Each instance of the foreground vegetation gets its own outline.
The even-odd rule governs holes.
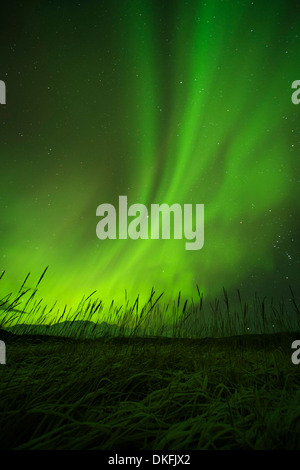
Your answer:
[[[271,299],[269,304],[255,297],[252,307],[243,303],[238,291],[239,310],[232,308],[225,290],[222,310],[218,300],[205,311],[203,297],[198,290],[198,302],[182,300],[180,294],[172,306],[161,305],[153,290],[149,300],[141,309],[138,298],[131,307],[126,303],[122,308],[111,305],[103,322],[104,309],[102,302],[89,296],[81,302],[76,311],[72,313],[66,309],[53,315],[53,307],[49,310],[36,299],[37,289],[43,275],[34,290],[26,289],[25,281],[16,295],[8,294],[0,298],[0,339],[5,341],[7,354],[6,365],[0,365],[0,449],[83,449],[120,450],[271,449],[300,449],[300,367],[291,362],[293,340],[300,339],[299,324],[299,311],[292,290],[288,307],[282,302],[275,306]],[[167,310],[171,310],[172,323],[165,322]],[[38,320],[31,324],[33,318]]]
[[[178,339],[135,339],[88,340],[84,341],[59,339],[7,338],[7,366],[1,366],[0,401],[1,449],[86,449],[135,450],[152,449],[156,450],[227,449],[300,449],[300,369],[291,362],[291,344],[296,335],[281,335],[237,337],[224,339],[190,340]]]

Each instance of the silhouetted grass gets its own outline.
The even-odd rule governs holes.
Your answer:
[[[243,303],[239,291],[240,311],[232,310],[225,288],[223,311],[218,300],[205,310],[203,296],[198,289],[198,301],[182,299],[180,293],[172,305],[161,304],[162,298],[152,290],[149,300],[142,308],[138,299],[130,306],[128,301],[122,308],[112,305],[106,313],[102,302],[90,296],[82,301],[75,312],[70,312],[67,307],[53,316],[54,308],[49,309],[36,299],[37,289],[26,290],[26,281],[16,296],[11,294],[0,299],[2,310],[0,338],[5,340],[7,348],[7,364],[0,366],[0,449],[107,449],[114,450],[271,449],[300,449],[300,396],[299,367],[291,362],[291,345],[294,339],[299,339],[299,311],[292,293],[293,312],[281,303],[277,306],[255,297],[251,307]],[[38,316],[38,329],[30,324],[30,315]],[[20,335],[13,334],[17,329],[8,327],[21,322]],[[50,316],[58,336],[51,336],[55,329],[46,325]],[[173,322],[164,322],[170,309]]]
[[[288,306],[282,300],[275,304],[272,298],[267,302],[266,298],[260,299],[256,293],[252,302],[243,302],[238,289],[236,299],[238,303],[231,305],[227,292],[223,287],[223,301],[216,299],[206,305],[202,293],[197,286],[197,298],[183,299],[180,291],[173,303],[164,303],[163,299],[164,293],[158,293],[152,288],[148,301],[141,307],[139,297],[130,305],[126,292],[124,305],[118,305],[112,300],[110,306],[106,306],[102,300],[95,297],[96,291],[83,298],[75,310],[66,306],[62,309],[55,309],[56,303],[50,307],[43,304],[43,299],[37,299],[38,287],[46,273],[47,267],[34,288],[25,288],[30,274],[28,273],[17,294],[10,293],[0,298],[0,329],[13,329],[19,334],[37,332],[69,337],[88,338],[103,336],[151,336],[199,338],[210,337],[220,337],[244,334],[266,334],[280,332],[292,332],[299,331],[300,325],[300,314],[292,288]],[[0,277],[0,282],[3,275],[4,271]]]

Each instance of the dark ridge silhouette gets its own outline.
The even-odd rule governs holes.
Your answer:
[[[183,344],[207,346],[221,346],[227,348],[238,348],[243,347],[273,349],[278,345],[285,348],[289,351],[294,340],[299,339],[299,333],[295,332],[288,332],[265,334],[234,335],[226,337],[184,338],[157,336],[120,335],[112,334],[103,334],[104,331],[108,332],[110,326],[104,322],[98,325],[91,322],[78,322],[79,324],[83,323],[85,327],[91,328],[99,327],[98,336],[91,337],[86,335],[86,329],[75,335],[64,336],[61,332],[65,331],[66,325],[54,325],[50,326],[40,325],[17,325],[14,327],[10,327],[10,331],[0,329],[0,339],[8,344],[17,343],[26,343],[55,342],[76,343],[79,341],[93,341],[97,343],[108,340],[114,343],[138,343],[143,342],[167,344],[176,342]],[[21,333],[21,326],[27,327],[28,334],[25,328]],[[69,323],[74,325],[74,322],[61,322],[65,324]],[[48,334],[41,332],[47,328]],[[107,326],[107,330],[103,329]],[[15,332],[19,329],[19,333]]]

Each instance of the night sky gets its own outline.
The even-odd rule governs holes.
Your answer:
[[[94,291],[108,304],[114,299],[121,305],[125,289],[131,299],[148,296],[153,285],[158,293],[164,292],[165,302],[180,291],[187,297],[197,297],[196,283],[208,299],[222,295],[222,285],[234,296],[238,287],[245,298],[258,295],[289,298],[289,284],[299,293],[299,182],[300,107],[292,103],[292,82],[300,78],[300,2],[295,0],[251,1],[110,0],[106,1],[36,1],[12,2],[4,9],[1,2],[0,79],[6,82],[7,104],[0,106],[1,139],[0,144],[0,269],[6,271],[1,283],[1,294],[18,290],[29,271],[28,287],[33,286],[47,265],[48,271],[39,289],[45,301],[73,305],[84,295]],[[185,240],[99,240],[96,235],[96,208],[103,203],[118,205],[119,195],[127,195],[129,204],[205,204],[205,246],[199,251],[185,251]]]

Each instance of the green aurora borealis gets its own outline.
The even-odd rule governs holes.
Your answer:
[[[0,106],[1,126],[0,252],[1,268],[6,271],[1,283],[2,294],[19,288],[27,273],[32,272],[27,285],[34,284],[45,267],[50,266],[40,290],[45,301],[73,305],[84,295],[97,289],[97,295],[107,303],[114,299],[121,304],[126,288],[130,298],[148,296],[153,286],[166,300],[181,291],[188,297],[196,295],[196,283],[209,299],[220,295],[223,285],[232,293],[239,287],[246,297],[257,291],[262,295],[287,295],[289,283],[297,294],[299,290],[299,130],[300,107],[291,103],[292,81],[299,79],[300,29],[300,3],[295,1],[173,1],[109,1],[102,2],[44,1],[19,2],[17,8],[12,5],[2,12],[5,18],[1,31],[1,78],[7,85],[7,105]],[[99,240],[96,236],[96,207],[103,203],[118,204],[119,195],[128,195],[128,204],[205,204],[205,241],[202,251],[185,251],[184,240]]]

